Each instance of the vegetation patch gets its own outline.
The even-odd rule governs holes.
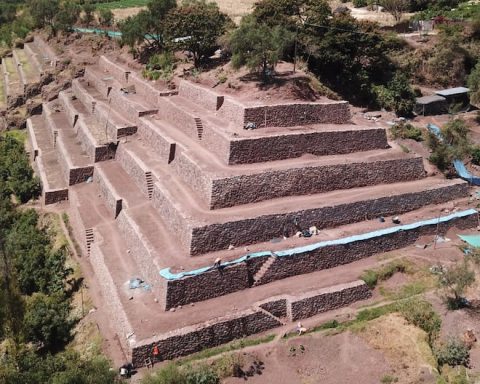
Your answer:
[[[372,289],[376,287],[377,283],[384,281],[392,277],[395,273],[399,272],[404,273],[412,273],[412,263],[411,263],[405,259],[399,259],[388,263],[377,269],[367,270],[363,272],[360,278],[362,280]]]

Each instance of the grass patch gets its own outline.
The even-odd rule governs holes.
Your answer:
[[[96,6],[97,9],[119,9],[146,6],[149,2],[151,0],[117,0],[119,1],[114,1],[101,3],[97,3]]]
[[[377,269],[369,270],[364,271],[360,277],[371,289],[375,288],[379,282],[387,280],[393,276],[396,272],[409,273],[412,271],[412,264],[405,259],[399,259],[388,263]]]
[[[29,77],[33,74],[33,69],[27,56],[26,55],[24,50],[17,50],[15,51],[19,60],[22,65],[23,71],[24,71],[26,76]]]
[[[13,138],[22,143],[25,143],[27,139],[27,134],[26,130],[8,130],[10,131],[6,131],[1,134],[3,136],[8,136]],[[0,106],[1,104],[1,98],[0,100]]]
[[[72,242],[75,249],[75,251],[78,257],[82,257],[82,251],[74,235],[73,230],[73,229],[70,223],[68,214],[64,212],[63,214],[62,212],[62,220],[64,223],[67,229],[68,234]]]
[[[179,363],[182,365],[187,364],[192,362],[209,358],[223,353],[237,350],[252,346],[270,342],[274,340],[275,335],[271,334],[273,335],[268,335],[261,338],[242,339],[233,341],[229,343],[220,346],[207,349],[201,351],[179,360]]]

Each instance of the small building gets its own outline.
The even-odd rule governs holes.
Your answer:
[[[443,114],[448,112],[448,104],[446,98],[438,95],[432,95],[428,96],[425,96],[417,98],[416,99],[415,113],[418,115],[434,115]]]
[[[455,107],[458,108],[465,108],[470,105],[469,100],[469,92],[470,92],[469,88],[463,87],[454,87],[456,88],[451,88],[438,91],[434,92],[437,95],[445,98],[449,108]]]

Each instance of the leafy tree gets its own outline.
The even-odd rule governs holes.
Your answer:
[[[401,21],[402,15],[409,10],[410,4],[408,0],[382,0],[381,3],[385,10],[386,11],[392,15],[397,23]]]
[[[401,72],[397,72],[387,86],[379,86],[375,88],[375,90],[379,104],[387,109],[392,110],[399,116],[403,116],[407,117],[412,115],[415,105],[415,94],[409,83],[407,76]]]
[[[195,67],[198,67],[202,58],[212,53],[217,45],[217,40],[221,35],[225,33],[230,20],[228,16],[220,11],[216,3],[208,3],[198,0],[192,0],[183,3],[183,5],[170,11],[166,20],[165,33],[168,37],[170,42],[173,43],[173,47],[189,51],[193,57]]]
[[[470,102],[474,105],[480,105],[480,63],[479,61],[471,72],[468,77],[468,86],[470,90]]]
[[[148,5],[146,10],[142,11],[135,16],[129,17],[118,25],[122,34],[122,43],[128,46],[132,49],[139,45],[144,44],[149,48],[155,51],[162,51],[165,47],[165,41],[164,37],[165,31],[165,22],[168,12],[176,7],[176,0],[151,0]]]
[[[29,0],[28,6],[29,6],[30,13],[34,21],[36,27],[42,27],[49,26],[54,28],[54,20],[60,8],[60,4],[59,0]]]
[[[27,210],[20,215],[10,230],[6,238],[5,247],[5,253],[12,261],[13,267],[15,268],[19,286],[22,293],[29,295],[35,292],[39,292],[48,293],[57,292],[63,289],[63,282],[72,271],[64,266],[65,260],[65,251],[61,249],[55,252],[51,249],[50,240],[45,230],[38,229],[38,214],[33,210]]]
[[[463,262],[447,269],[439,275],[439,285],[444,288],[447,296],[447,300],[449,307],[453,309],[461,307],[463,303],[463,296],[467,288],[471,286],[475,283],[475,274],[473,270],[471,270],[467,262]]]
[[[63,31],[71,31],[73,25],[77,22],[80,12],[80,8],[76,2],[69,0],[62,2],[59,10],[57,14],[54,19],[55,25],[55,29]]]
[[[94,21],[94,16],[95,6],[90,1],[86,1],[82,8],[84,13],[83,18],[83,23],[88,26]]]
[[[100,9],[99,14],[99,21],[101,26],[107,27],[111,26],[113,24],[114,18],[113,12],[109,9]]]
[[[232,62],[233,66],[238,68],[245,64],[250,70],[260,70],[263,80],[267,80],[269,69],[273,69],[288,45],[290,44],[293,38],[292,34],[280,26],[270,27],[268,25],[259,23],[251,16],[243,17],[240,27],[234,31],[230,39],[230,45],[233,53]]]
[[[28,340],[40,344],[44,350],[53,351],[60,349],[71,339],[71,332],[74,322],[69,319],[70,307],[70,303],[62,294],[55,294],[48,296],[42,293],[35,293],[27,299],[26,311],[24,321],[26,336]]]

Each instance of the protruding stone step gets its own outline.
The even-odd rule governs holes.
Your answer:
[[[33,116],[27,120],[27,128],[33,163],[36,171],[40,179],[42,187],[42,196],[45,205],[51,204],[68,199],[68,184],[65,178],[58,160],[56,151],[49,136],[45,121],[41,116]]]
[[[93,162],[81,146],[81,142],[72,126],[72,123],[64,111],[62,106],[58,101],[54,101],[43,105],[43,115],[47,127],[50,131],[55,143],[55,148],[57,152],[57,157],[62,167],[68,181],[69,185],[85,182],[93,176]]]
[[[268,272],[268,270],[275,261],[275,256],[271,256],[267,258],[267,259],[259,270],[254,276],[253,279],[253,286],[257,286],[257,285],[261,284],[261,280],[264,275]]]

